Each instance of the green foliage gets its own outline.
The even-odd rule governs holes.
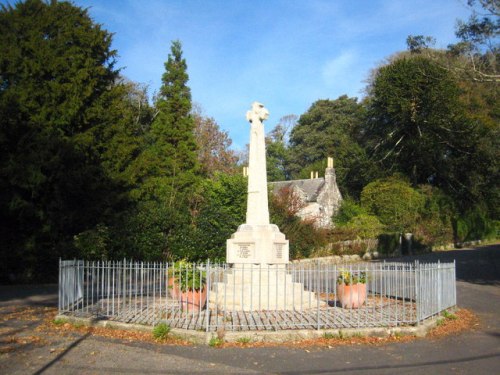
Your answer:
[[[98,114],[110,105],[110,93],[118,74],[114,68],[116,52],[111,49],[111,34],[93,22],[86,11],[67,2],[47,2],[32,0],[1,7],[0,15],[0,91],[0,213],[2,246],[0,268],[0,282],[13,281],[55,280],[58,256],[72,257],[77,254],[72,244],[73,236],[95,226],[98,222],[106,220],[120,202],[119,192],[123,189],[119,183],[110,179],[100,164],[98,131],[106,122]]]
[[[360,205],[350,198],[348,198],[342,201],[339,211],[333,219],[334,223],[336,226],[333,233],[334,237],[340,240],[350,240],[360,238],[364,239],[369,238],[376,238],[383,230],[384,226],[376,216],[368,214],[365,208]]]
[[[458,318],[457,315],[456,315],[452,313],[447,310],[444,310],[441,315],[446,319],[451,320],[456,320]]]
[[[334,158],[337,178],[341,191],[347,191],[353,196],[357,196],[366,183],[378,175],[378,171],[374,163],[369,160],[364,150],[358,143],[359,130],[364,119],[365,113],[363,106],[357,102],[357,98],[349,98],[344,95],[335,100],[319,100],[314,103],[305,114],[301,116],[297,124],[292,130],[290,140],[290,169],[294,177],[309,178],[308,171],[313,170],[324,170],[326,158],[330,156]]]
[[[460,91],[450,72],[428,58],[418,55],[411,57],[403,57],[379,69],[370,90],[370,98],[368,104],[369,121],[364,134],[366,145],[384,169],[397,171],[408,175],[414,185],[431,181],[434,186],[442,186],[450,189],[461,178],[452,171],[472,150],[471,139],[474,127],[471,121],[467,119],[460,101]]]
[[[171,330],[171,327],[166,323],[160,323],[154,327],[152,333],[154,338],[159,341],[165,341],[167,338]]]
[[[376,216],[367,214],[360,214],[350,219],[344,226],[343,224],[343,229],[349,230],[353,232],[357,238],[367,239],[368,238],[375,238],[384,230],[384,226]]]
[[[165,65],[166,70],[162,78],[162,84],[156,106],[158,112],[146,137],[146,143],[144,149],[134,162],[132,168],[135,172],[136,187],[133,196],[139,200],[149,200],[166,203],[169,208],[180,202],[187,204],[190,193],[197,190],[197,186],[199,182],[196,144],[194,135],[195,123],[190,113],[191,109],[191,97],[190,90],[187,84],[188,79],[186,62],[182,55],[182,50],[180,41],[173,41],[171,48],[171,52]]]
[[[468,211],[462,216],[456,219],[454,223],[455,231],[457,237],[457,241],[461,243],[462,242],[483,239],[492,239],[497,237],[499,228],[498,221],[491,220],[488,216],[487,209],[481,206],[477,206]]]
[[[284,143],[284,142],[278,140],[274,140],[268,137],[266,140],[266,154],[267,177],[269,182],[278,181],[282,181],[286,180],[289,174],[287,169],[288,163],[288,149]]]
[[[324,339],[329,340],[336,339],[340,339],[340,335],[338,334],[333,333],[329,332],[324,332],[323,337]]]
[[[402,232],[404,231],[411,232],[419,219],[426,199],[416,190],[411,187],[409,183],[396,177],[377,180],[367,185],[363,190],[361,194],[361,205],[370,213],[377,216],[382,223],[387,226],[388,230]]]
[[[216,338],[215,336],[211,338],[209,342],[209,346],[214,348],[222,346],[224,343],[224,339],[217,337]]]
[[[429,246],[438,245],[445,245],[453,242],[453,230],[452,223],[453,219],[456,215],[456,209],[454,204],[450,197],[443,193],[440,189],[427,185],[423,185],[418,188],[420,192],[425,198],[424,208],[421,213],[421,217],[413,231],[414,236],[417,241],[423,245]]]
[[[416,36],[411,35],[409,36],[408,36],[406,41],[408,49],[411,53],[421,53],[422,51],[423,50],[428,49],[435,44],[436,40],[432,37],[420,35],[416,35]]]
[[[113,256],[125,256],[148,260],[176,259],[185,257],[178,248],[178,239],[186,227],[191,223],[193,214],[199,199],[200,182],[194,134],[195,124],[191,115],[191,95],[188,85],[187,65],[183,56],[180,42],[174,41],[165,66],[166,70],[162,78],[163,82],[158,99],[155,104],[156,116],[152,115],[152,110],[147,104],[146,90],[138,87],[127,87],[129,102],[123,100],[121,109],[126,114],[135,114],[134,126],[125,128],[118,127],[112,132],[106,145],[106,162],[114,177],[124,181],[128,188],[128,197],[134,202],[123,210],[113,222]],[[131,151],[130,159],[124,154],[114,152]]]
[[[472,13],[467,22],[460,20],[457,22],[455,35],[460,39],[460,42],[448,46],[448,50],[453,54],[462,55],[467,58],[466,72],[473,80],[481,82],[495,81],[498,82],[498,57],[499,53],[498,36],[500,27],[499,16],[499,5],[497,0],[480,0],[479,4],[483,9],[478,10],[474,9],[476,0],[468,0],[468,4],[472,11]]]
[[[339,209],[338,213],[334,216],[333,220],[336,225],[344,225],[348,223],[352,219],[357,216],[362,214],[366,214],[366,210],[357,203],[352,198],[345,198],[341,203],[340,209]]]
[[[81,258],[90,260],[94,260],[98,259],[105,260],[109,259],[110,241],[111,241],[109,228],[101,223],[94,228],[80,233],[74,237],[74,242],[76,249],[78,249]]]
[[[266,138],[266,152],[267,176],[269,182],[278,181],[282,181],[290,179],[291,175],[290,166],[290,159],[289,136],[290,133],[296,125],[297,121],[297,115],[288,115],[281,118],[278,124],[268,135]]]
[[[205,288],[206,282],[206,272],[198,269],[194,267],[192,263],[189,263],[179,268],[177,272],[174,271],[176,282],[179,286],[179,288],[182,292],[193,291],[199,291]]]
[[[448,311],[449,310],[444,310],[441,314],[443,317],[449,320],[455,320],[459,318],[454,314]]]
[[[128,195],[129,191],[137,182],[137,174],[135,161],[145,147],[145,137],[149,130],[154,116],[154,109],[149,103],[147,88],[131,82],[121,81],[110,90],[107,96],[109,105],[101,109],[96,115],[104,120],[103,125],[94,131],[99,142],[98,147],[100,155],[101,164],[107,175],[114,180],[122,182],[126,187],[124,194]]]
[[[215,175],[213,179],[203,181],[200,197],[203,197],[196,208],[196,214],[191,218],[191,222],[187,223],[173,234],[170,240],[172,251],[176,258],[185,258],[191,261],[197,261],[209,259],[217,261],[225,260],[226,248],[226,241],[236,230],[239,225],[245,221],[247,188],[247,179],[240,175],[229,175],[221,173]]]
[[[362,284],[366,284],[367,280],[367,277],[366,272],[351,272],[347,270],[340,270],[339,276],[337,278],[337,284],[341,284],[349,286],[349,285],[353,285],[361,283]]]
[[[0,239],[0,282],[56,279],[57,257],[95,259],[132,258],[144,260],[224,260],[226,240],[246,218],[246,178],[234,174],[235,154],[229,150],[230,140],[214,121],[192,110],[186,63],[179,40],[172,43],[157,101],[151,106],[146,87],[122,79],[115,67],[116,51],[111,49],[112,35],[91,20],[87,11],[66,2],[31,0],[0,6],[0,210]],[[433,38],[412,35],[407,40],[410,49],[376,71],[365,102],[344,95],[334,100],[318,100],[298,119],[292,115],[283,117],[267,138],[267,164],[269,181],[309,176],[310,171],[324,172],[328,155],[334,157],[337,179],[344,196],[361,197],[361,205],[350,199],[345,200],[335,220],[334,237],[340,240],[379,236],[379,252],[392,251],[399,245],[399,231],[414,232],[414,247],[449,243],[454,235],[457,242],[497,237],[500,200],[498,181],[499,117],[497,71],[498,46],[491,42],[498,28],[493,0],[480,2],[488,15],[473,14],[467,22],[458,23],[457,34],[461,41],[446,51],[432,51]],[[290,191],[270,197],[271,218],[290,239],[290,256],[298,259],[326,247],[332,233],[316,228],[314,221],[301,221],[296,215],[301,206]],[[204,274],[186,280],[186,284],[201,285]],[[378,179],[396,172],[411,180],[411,185],[403,178]],[[383,228],[398,233],[379,235]]]
[[[241,337],[237,339],[237,342],[241,344],[247,344],[251,342],[251,338],[249,337]]]

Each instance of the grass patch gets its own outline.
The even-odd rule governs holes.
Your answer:
[[[223,345],[224,344],[224,340],[218,337],[212,337],[209,342],[209,346],[212,347],[219,347]]]
[[[457,318],[458,317],[454,314],[449,312],[450,311],[445,310],[442,312],[442,316],[446,319],[452,320],[456,320]]]
[[[164,323],[159,323],[161,324],[156,325],[153,330],[152,332],[153,336],[156,340],[162,341],[166,340],[171,329],[171,328],[168,324]]]
[[[446,319],[444,318],[438,318],[437,323],[436,321],[436,326],[438,327],[443,325],[445,323]]]
[[[332,333],[326,332],[323,334],[323,338],[329,340],[329,339],[333,339],[338,338],[338,336]]]
[[[67,322],[67,320],[62,318],[57,318],[53,320],[53,323],[56,325],[62,325]]]
[[[338,333],[326,332],[323,335],[323,339],[328,340],[335,340],[333,339],[339,340],[343,340],[354,337],[363,337],[362,335],[358,333],[354,333],[353,335],[346,335],[341,329]]]
[[[236,340],[237,342],[242,344],[246,344],[250,343],[251,339],[252,338],[246,337],[241,337]]]

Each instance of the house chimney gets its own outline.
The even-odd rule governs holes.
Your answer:
[[[333,168],[333,157],[328,157],[327,160],[327,168]]]

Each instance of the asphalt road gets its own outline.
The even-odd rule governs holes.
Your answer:
[[[207,347],[181,347],[158,345],[141,342],[131,342],[76,334],[69,337],[54,337],[48,345],[29,345],[22,350],[0,355],[0,373],[15,374],[41,373],[48,374],[257,374],[456,374],[500,374],[500,244],[480,248],[434,253],[418,257],[404,258],[404,262],[416,259],[423,261],[449,261],[455,259],[457,263],[457,289],[459,306],[473,310],[480,318],[480,325],[475,330],[439,339],[420,339],[405,343],[394,343],[378,346],[359,345],[324,348],[292,349],[281,347],[237,349],[215,349]],[[55,286],[21,287],[0,287],[0,307],[16,305],[54,306],[57,302]],[[27,332],[34,329],[31,324],[18,328]]]

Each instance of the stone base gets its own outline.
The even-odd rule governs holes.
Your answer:
[[[292,275],[288,273],[284,265],[261,266],[257,265],[247,265],[241,264],[227,270],[224,275],[224,281],[215,283],[210,294],[209,307],[221,311],[248,311],[271,310],[294,310],[298,311],[325,306],[325,302],[318,302],[314,292],[306,291],[302,283],[292,282]]]
[[[280,232],[278,227],[274,224],[260,225],[241,224],[234,234],[227,240],[226,261],[230,264],[287,264],[289,261],[289,244],[284,234]]]

